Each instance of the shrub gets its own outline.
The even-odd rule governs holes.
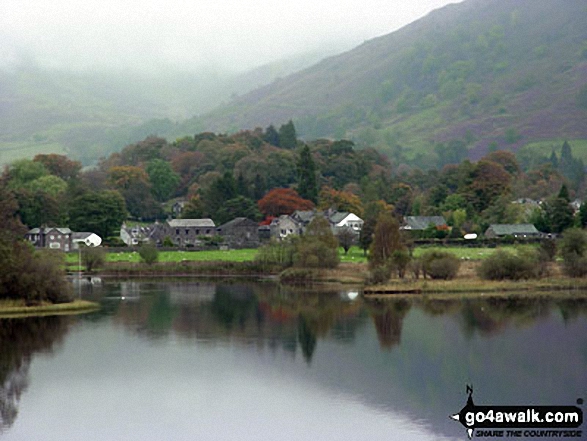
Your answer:
[[[545,268],[539,261],[539,254],[535,251],[531,250],[527,252],[519,251],[515,253],[502,250],[498,250],[483,261],[478,270],[478,273],[481,278],[487,280],[519,280],[524,279],[537,278],[544,274]]]
[[[138,252],[142,262],[147,263],[145,264],[151,265],[156,262],[157,262],[159,257],[159,253],[157,249],[152,243],[146,243],[141,245]]]
[[[274,265],[284,267],[282,268],[288,267],[293,265],[293,258],[295,250],[295,240],[291,239],[289,240],[279,241],[273,240],[268,244],[260,248],[254,260],[260,264],[273,266]]]
[[[288,268],[281,273],[279,277],[280,282],[288,284],[305,284],[314,281],[321,274],[317,270],[309,268]]]
[[[338,252],[338,241],[333,234],[328,221],[322,217],[316,217],[310,223],[306,229],[305,233],[295,244],[295,253],[293,257],[294,265],[299,267],[316,268],[335,268],[338,264],[340,260]]]
[[[404,278],[408,265],[411,259],[409,253],[405,250],[395,250],[392,255],[391,261],[394,269],[397,271],[399,278]]]
[[[391,275],[391,267],[388,265],[382,265],[384,266],[373,267],[370,271],[368,278],[365,282],[369,285],[386,283],[390,279]]]
[[[91,272],[95,269],[103,265],[105,261],[105,252],[104,248],[100,247],[87,247],[80,244],[82,247],[81,253],[82,261],[88,272]]]
[[[424,254],[421,258],[424,276],[429,276],[433,279],[440,279],[447,280],[454,279],[458,272],[460,265],[460,260],[452,254],[447,252],[431,251]]]
[[[571,277],[584,277],[587,273],[587,235],[582,229],[569,229],[564,232],[563,238],[560,243],[560,249],[563,260],[563,270],[565,274]]]

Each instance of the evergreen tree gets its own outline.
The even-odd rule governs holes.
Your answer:
[[[559,165],[559,161],[555,151],[553,149],[550,157],[548,161],[552,164],[553,168],[557,169]]]
[[[249,190],[247,184],[243,175],[239,173],[236,183],[236,191],[238,195],[243,196],[247,198],[249,197]]]
[[[283,148],[290,149],[294,149],[297,145],[297,137],[295,127],[292,120],[289,120],[286,124],[282,125],[279,130],[279,145]]]
[[[272,145],[279,147],[280,145],[280,141],[279,134],[273,125],[271,125],[266,129],[264,137],[264,141]]]
[[[256,174],[255,177],[253,184],[253,198],[258,201],[258,200],[262,199],[266,192],[266,184],[264,179],[260,174]]]
[[[315,203],[317,203],[318,197],[318,190],[317,186],[315,164],[308,146],[305,144],[300,153],[297,166],[298,166],[298,193],[302,198],[310,200]]]
[[[570,198],[569,191],[566,185],[567,184],[563,184],[559,192],[558,197],[567,201],[567,203],[570,203]]]

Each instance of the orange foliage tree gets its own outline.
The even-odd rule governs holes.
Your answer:
[[[360,217],[362,217],[364,212],[363,206],[358,196],[352,193],[345,191],[339,191],[325,185],[320,191],[319,200],[319,208],[323,210],[333,208],[339,211],[347,211],[355,214]]]
[[[291,214],[297,210],[313,210],[314,205],[311,201],[301,198],[295,190],[288,188],[277,188],[270,191],[257,203],[260,211],[266,216],[278,216],[284,214]]]

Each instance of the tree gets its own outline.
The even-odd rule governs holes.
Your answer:
[[[203,192],[202,202],[203,202],[205,212],[212,218],[216,218],[219,212],[227,201],[235,198],[238,196],[236,187],[236,183],[231,172],[227,172],[220,177],[216,178],[208,188],[208,189]]]
[[[332,208],[338,211],[345,211],[353,213],[362,218],[364,211],[362,203],[358,196],[349,192],[336,190],[327,186],[321,188],[319,199],[319,208],[323,210]]]
[[[157,262],[159,257],[159,253],[155,245],[151,243],[143,243],[139,249],[139,255],[142,261],[149,265],[151,265],[156,262]]]
[[[304,145],[301,149],[297,165],[298,179],[298,192],[301,197],[309,200],[316,204],[318,200],[318,191],[316,179],[316,170],[312,155],[308,146]]]
[[[566,229],[572,227],[574,222],[574,210],[566,198],[556,197],[547,200],[543,202],[542,207],[547,228],[545,232],[560,233]]]
[[[584,277],[587,273],[587,235],[584,230],[578,229],[569,229],[564,232],[560,245],[561,254],[563,258],[563,269],[565,273],[571,277]]]
[[[43,191],[32,192],[25,189],[15,190],[15,195],[18,201],[19,208],[18,213],[22,222],[30,228],[39,227],[43,225],[52,226],[62,226],[67,224],[67,211],[63,206],[61,199],[53,196]]]
[[[289,120],[288,123],[284,124],[280,127],[278,137],[279,135],[279,146],[286,149],[294,149],[297,145],[297,137],[295,128],[292,120]]]
[[[70,301],[72,297],[71,285],[66,281],[61,256],[54,253],[43,253],[35,252],[23,239],[23,235],[26,230],[17,216],[18,204],[14,196],[8,187],[6,180],[2,178],[0,182],[0,232],[0,298],[24,299],[27,304],[36,304],[44,300],[56,303]]]
[[[372,269],[377,267],[389,265],[388,264],[393,255],[394,251],[403,249],[399,228],[399,223],[389,212],[383,212],[379,215],[375,228],[373,240],[370,248],[369,265]]]
[[[359,244],[365,255],[370,247],[373,240],[375,229],[379,215],[384,212],[392,213],[393,207],[384,201],[378,201],[370,202],[366,205],[364,215],[364,223],[361,230],[359,238]]]
[[[11,166],[7,169],[8,173],[9,185],[11,189],[15,189],[24,187],[29,183],[43,176],[48,175],[48,171],[42,163],[33,161],[28,159],[24,159],[22,160],[18,160],[11,164]]]
[[[344,249],[346,256],[351,246],[355,243],[357,239],[357,235],[355,231],[351,228],[347,227],[343,227],[338,230],[336,234],[336,237],[338,241],[340,246]]]
[[[465,189],[464,195],[477,211],[481,212],[491,205],[499,197],[509,192],[511,183],[512,177],[501,165],[492,161],[482,160],[476,164],[469,177],[471,181]]]
[[[295,266],[307,268],[333,268],[337,266],[339,262],[338,249],[338,242],[331,230],[329,221],[321,216],[316,216],[308,225],[304,234],[296,243],[296,250],[294,256],[294,262]]]
[[[162,202],[170,199],[173,195],[180,181],[179,175],[174,172],[169,162],[160,159],[156,159],[149,162],[146,169],[152,188],[151,190],[156,200]]]
[[[279,135],[277,131],[273,125],[271,124],[266,130],[263,138],[265,142],[274,146],[278,147],[280,146],[280,142]]]
[[[85,267],[87,272],[91,272],[95,269],[101,267],[105,263],[106,259],[106,253],[103,247],[90,247],[79,244],[82,248],[81,252],[81,256],[82,262]]]
[[[91,191],[74,198],[70,205],[69,213],[70,221],[70,228],[75,231],[86,231],[95,233],[104,239],[114,235],[118,235],[118,230],[126,218],[126,205],[124,199],[119,192],[112,190],[103,190],[95,192]]]
[[[82,168],[82,164],[78,161],[73,161],[63,155],[53,154],[39,154],[34,157],[33,161],[38,162],[43,164],[50,174],[58,177],[66,181],[77,178]]]
[[[42,191],[54,197],[56,197],[65,192],[68,186],[66,182],[59,177],[51,175],[46,175],[29,182],[23,187],[33,192],[37,192]]]
[[[257,204],[261,213],[266,216],[278,216],[284,214],[291,214],[297,210],[301,210],[305,211],[314,209],[312,201],[301,198],[295,190],[287,188],[277,188],[268,192]]]
[[[243,196],[237,196],[236,198],[230,199],[224,202],[220,208],[215,212],[214,219],[217,224],[222,224],[231,220],[237,217],[244,217],[256,221],[261,220],[262,216],[258,208],[256,203],[252,200]]]
[[[196,195],[188,200],[185,204],[181,213],[181,218],[186,219],[199,219],[204,217],[204,207],[200,197]]]

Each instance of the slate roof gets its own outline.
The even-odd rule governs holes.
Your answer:
[[[504,235],[524,235],[522,234],[531,235],[536,235],[540,233],[533,224],[491,224],[488,230],[492,230],[495,234],[499,236]]]
[[[330,222],[334,224],[337,224],[344,220],[350,213],[348,212],[335,212],[337,213],[333,213],[329,218]]]
[[[224,230],[231,227],[242,225],[251,225],[249,226],[257,225],[257,223],[245,217],[238,217],[234,219],[225,223],[218,227],[217,226],[217,230]]]
[[[430,226],[431,224],[437,227],[440,226],[446,225],[446,221],[443,216],[406,216],[404,219],[406,225],[402,228],[413,230],[424,230]]]
[[[168,221],[168,225],[173,228],[184,228],[195,227],[199,228],[204,227],[215,227],[214,222],[208,218],[203,219],[173,219]]]

